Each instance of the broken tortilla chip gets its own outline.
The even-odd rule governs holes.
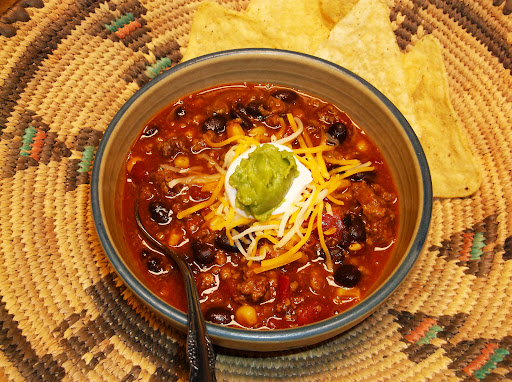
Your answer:
[[[304,0],[271,0],[252,0],[245,12],[237,12],[208,1],[200,4],[194,16],[188,43],[183,59],[185,61],[198,56],[223,50],[245,48],[269,48],[291,50],[311,54],[323,40],[327,38],[329,31],[325,24],[321,15],[318,1]]]
[[[369,82],[384,94],[402,113],[413,127],[418,126],[414,112],[414,106],[410,95],[406,90],[406,76],[403,66],[403,55],[398,46],[389,18],[389,9],[383,1],[361,0],[332,30],[328,39],[321,44],[314,54],[319,57],[335,63],[355,73]],[[421,131],[415,130],[417,135],[421,137]]]
[[[431,35],[427,35],[417,42],[410,52],[405,55],[404,68],[407,75],[407,86],[413,100],[417,121],[423,133],[419,140],[425,152],[431,172],[434,196],[447,198],[468,196],[477,191],[480,186],[482,179],[481,171],[469,147],[460,122],[454,110],[449,97],[448,80],[442,57],[442,47],[436,38]]]

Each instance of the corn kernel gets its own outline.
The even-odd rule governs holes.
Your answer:
[[[179,155],[178,154],[174,160],[174,162],[175,166],[181,168],[188,168],[189,166],[189,159],[187,156],[180,154]]]
[[[169,238],[168,244],[171,246],[177,246],[181,239],[181,237],[179,234],[172,232]]]
[[[349,250],[353,251],[357,251],[361,249],[362,249],[362,245],[359,243],[354,243],[349,246]]]
[[[264,136],[267,134],[266,128],[263,126],[257,126],[259,127],[255,127],[251,130],[249,135],[253,137],[257,137]]]
[[[368,147],[366,141],[362,140],[360,140],[357,144],[357,148],[359,152],[363,152],[367,151]]]
[[[347,289],[345,288],[337,288],[336,291],[336,295],[340,297],[347,298],[352,298],[359,299],[361,295],[360,290],[360,289],[356,287],[356,288]]]
[[[228,137],[230,137],[238,135],[245,135],[245,133],[240,124],[238,123],[229,123],[226,128]]]
[[[246,305],[239,307],[235,312],[235,320],[241,324],[250,327],[256,324],[257,322],[257,315],[256,311],[252,306],[248,305]]]

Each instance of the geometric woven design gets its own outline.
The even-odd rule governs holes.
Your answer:
[[[99,142],[115,113],[143,84],[181,61],[193,15],[200,0],[30,0],[20,1],[0,18],[0,250],[0,381],[58,381],[81,380],[106,381],[158,381],[188,379],[184,335],[168,325],[138,301],[116,275],[107,260],[94,229],[89,198],[90,171]],[[453,105],[484,174],[480,190],[466,199],[434,199],[432,222],[425,248],[405,282],[373,315],[347,332],[318,345],[280,353],[255,353],[216,348],[217,380],[356,381],[512,381],[512,61],[512,1],[388,0],[391,21],[401,50],[408,51],[423,35],[432,34],[441,42]],[[218,1],[231,9],[243,10],[249,1]]]

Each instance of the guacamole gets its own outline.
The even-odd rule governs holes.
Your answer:
[[[237,191],[236,196],[237,207],[241,208],[259,221],[263,221],[267,220],[275,209],[281,204],[293,181],[299,174],[293,153],[285,150],[280,151],[275,145],[265,144],[258,147],[248,155],[248,158],[242,160],[229,179],[229,184]]]

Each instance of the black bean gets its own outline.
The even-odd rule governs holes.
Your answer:
[[[352,238],[349,229],[347,229],[347,224],[344,223],[345,229],[342,230],[340,239],[338,243],[338,246],[344,249],[347,249],[350,245],[352,242]]]
[[[360,216],[358,215],[348,215],[350,216],[350,220],[349,231],[352,238],[354,242],[358,242],[360,243],[365,242],[366,238],[366,231],[364,222]]]
[[[342,122],[338,122],[333,124],[332,124],[328,130],[328,134],[334,139],[337,140],[338,144],[340,145],[346,140],[348,133],[348,129],[346,124]]]
[[[239,113],[244,114],[242,115],[247,115],[247,111],[243,104],[241,103],[237,103],[236,105],[235,103],[234,109]]]
[[[146,264],[149,272],[153,274],[159,274],[163,272],[163,268],[162,268],[160,260],[156,258],[152,257],[147,260]]]
[[[253,127],[253,123],[249,120],[245,114],[245,110],[241,104],[237,104],[240,105],[244,112],[240,111],[240,108],[237,109],[233,108],[230,109],[230,114],[231,118],[236,119],[240,119],[240,124],[243,128],[247,130],[252,128]]]
[[[252,128],[253,127],[253,123],[246,117],[245,116],[240,118],[241,120],[240,125],[246,130],[248,130]]]
[[[344,251],[341,248],[337,247],[331,247],[333,248],[329,248],[329,251],[331,258],[334,263],[342,263],[345,257]]]
[[[337,247],[331,247],[333,248],[329,248],[329,253],[333,262],[341,264],[345,258],[345,254],[341,248]],[[321,248],[317,249],[317,254],[323,258],[325,259],[325,254],[324,250],[320,247]]]
[[[335,272],[334,277],[335,282],[339,285],[343,287],[351,288],[357,285],[361,278],[361,273],[357,267],[351,264],[344,264],[339,266]]]
[[[213,245],[196,241],[192,243],[192,247],[193,257],[196,262],[200,264],[210,264],[214,261],[215,257],[215,248]]]
[[[373,171],[367,171],[363,172],[355,173],[348,178],[353,181],[359,182],[364,180],[365,181],[369,183],[373,183],[374,182],[376,177],[376,173]]]
[[[272,96],[279,99],[284,102],[289,103],[290,103],[294,102],[297,98],[298,97],[297,93],[291,90],[287,89],[281,89],[277,90],[271,94]]]
[[[228,324],[232,321],[232,317],[231,312],[229,309],[221,307],[213,307],[208,310],[204,315],[205,320],[218,324]]]
[[[186,112],[186,111],[183,107],[179,106],[174,110],[174,115],[179,118],[185,116]]]
[[[216,133],[221,133],[225,131],[227,121],[225,116],[218,114],[217,114],[208,118],[204,121],[202,126],[203,132],[210,130]]]
[[[158,128],[154,126],[146,126],[142,134],[142,136],[146,137],[150,137],[154,135],[158,132]]]
[[[141,255],[145,260],[145,262],[148,272],[155,275],[160,275],[166,272],[167,265],[165,259],[157,256],[149,251],[143,250]]]
[[[148,209],[151,218],[157,223],[162,225],[167,224],[171,221],[171,214],[169,209],[163,205],[156,201],[153,201],[149,204]]]
[[[233,119],[240,118],[240,116],[244,113],[242,113],[236,109],[235,108],[231,108],[230,111],[230,117]]]
[[[250,101],[245,108],[247,114],[255,118],[260,119],[263,117],[260,108],[262,104],[261,102],[254,101]]]
[[[217,247],[218,248],[230,253],[238,253],[240,252],[238,248],[234,245],[230,244],[229,240],[225,234],[221,234],[215,238],[214,242]]]

